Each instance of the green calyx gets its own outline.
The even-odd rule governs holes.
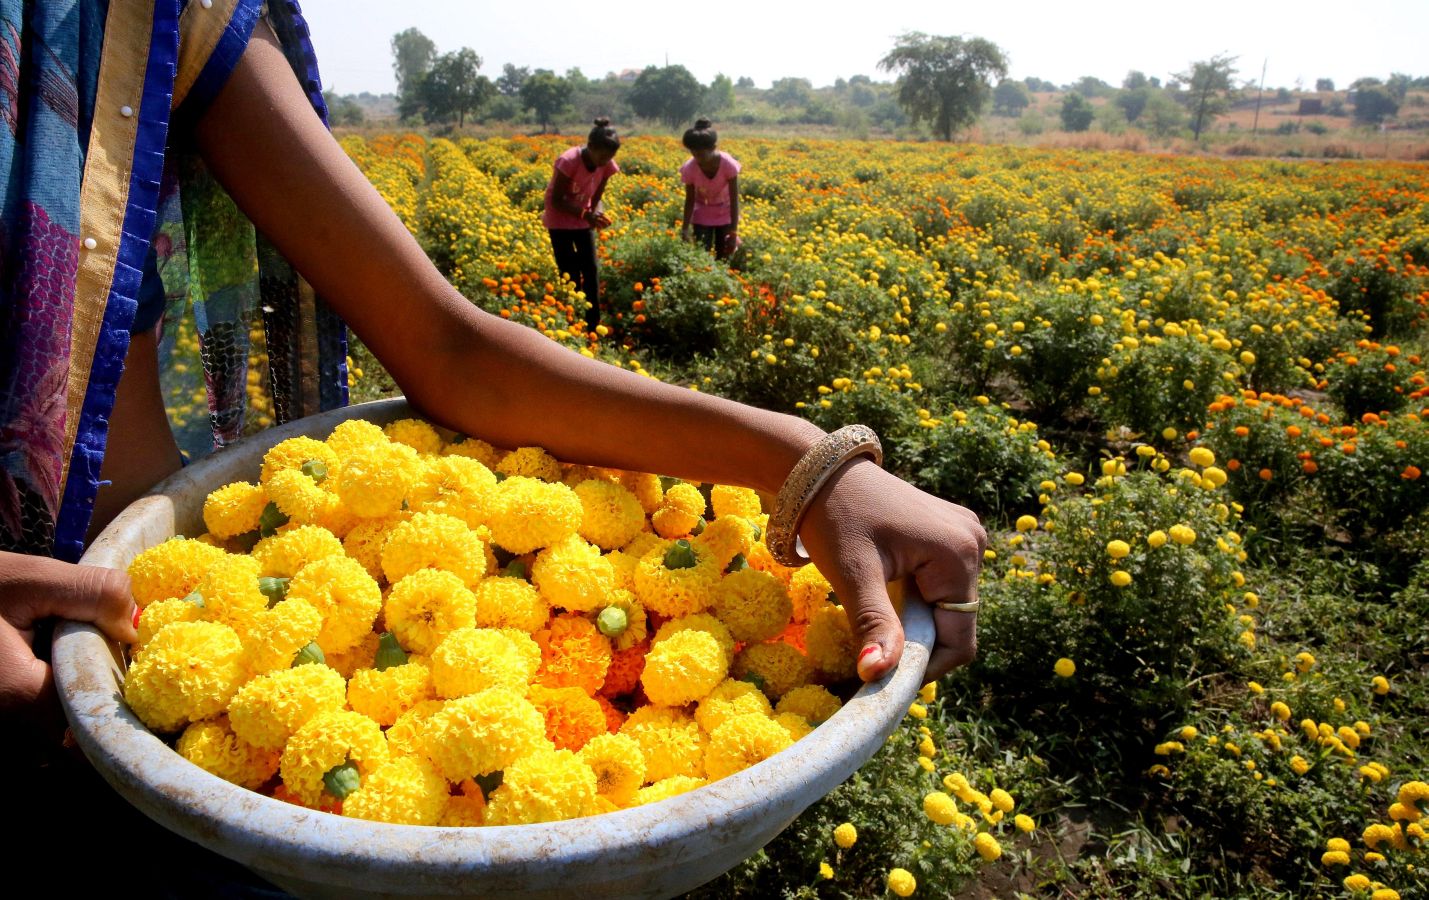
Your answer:
[[[747,560],[743,554],[736,554],[726,568],[724,573],[728,574],[740,571],[749,568]]]
[[[275,577],[265,576],[258,579],[258,590],[268,599],[268,608],[272,608],[285,599],[291,579],[286,577]]]
[[[675,477],[662,475],[658,477],[663,492],[667,492],[675,485],[682,483],[681,479]]]
[[[384,671],[389,668],[407,664],[409,658],[407,653],[403,650],[394,634],[390,632],[384,632],[379,639],[379,646],[376,652],[374,662],[374,668],[379,671]]]
[[[361,786],[361,778],[356,765],[349,760],[342,764],[334,767],[323,775],[323,781],[326,792],[339,800],[343,800]]]
[[[292,663],[293,667],[306,664],[326,664],[325,656],[319,645],[315,642],[311,642],[297,652]]]
[[[501,786],[504,780],[504,770],[499,770],[485,775],[474,776],[473,780],[482,790],[484,797],[489,798],[494,791]]]
[[[753,539],[758,542],[762,537],[762,530],[759,525],[751,520],[746,519],[753,531]]]
[[[691,531],[691,536],[697,536],[703,533],[707,525],[706,521],[701,517],[697,522],[697,523]]]
[[[672,570],[692,568],[697,565],[698,560],[689,541],[681,539],[674,542],[664,555],[664,564],[667,569]]]
[[[205,604],[204,599],[199,591],[195,590],[184,597],[183,600],[192,604],[200,609],[205,609]]]
[[[325,463],[320,460],[308,460],[303,463],[301,467],[302,473],[313,479],[314,482],[321,484],[326,478],[328,474],[328,469]]]
[[[601,633],[610,638],[616,638],[625,632],[629,624],[628,616],[624,610],[617,606],[609,606],[602,610],[598,616],[596,624]]]
[[[527,568],[524,562],[517,560],[513,560],[503,571],[502,576],[526,579],[528,575]]]
[[[289,517],[280,511],[275,503],[269,502],[262,511],[259,522],[259,534],[264,538],[272,536],[277,529],[288,523]]]
[[[763,691],[765,687],[766,679],[760,675],[754,672],[747,672],[740,680],[751,684]]]

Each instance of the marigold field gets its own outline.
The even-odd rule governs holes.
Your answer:
[[[671,382],[807,417],[825,427],[863,421],[883,435],[888,467],[928,490],[975,509],[989,529],[978,662],[926,691],[883,752],[752,859],[698,893],[708,897],[1038,896],[1061,897],[1429,897],[1429,477],[1429,168],[1396,164],[1314,164],[964,146],[734,139],[723,146],[741,161],[742,249],[729,267],[677,238],[683,191],[675,171],[687,155],[671,137],[629,137],[605,199],[614,222],[598,242],[607,313],[599,335],[584,334],[584,300],[558,278],[538,212],[554,157],[579,138],[448,139],[345,137],[344,146],[455,286],[481,308],[540,330],[573,350]],[[354,399],[393,392],[392,382],[354,342]]]

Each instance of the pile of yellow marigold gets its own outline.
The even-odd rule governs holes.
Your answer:
[[[151,730],[176,735],[176,752],[220,778],[295,804],[370,820],[421,825],[499,825],[563,820],[654,802],[730,775],[785,749],[841,708],[826,686],[855,676],[854,635],[827,582],[811,564],[795,570],[775,563],[761,539],[768,520],[754,491],[717,484],[708,491],[652,475],[567,465],[534,446],[505,452],[474,438],[449,442],[427,422],[407,418],[384,427],[355,418],[338,425],[326,440],[292,437],[267,451],[258,482],[225,484],[205,499],[203,536],[171,539],[138,555],[128,569],[141,615],[123,698]]]

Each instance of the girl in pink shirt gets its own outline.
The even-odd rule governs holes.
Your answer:
[[[741,169],[740,163],[730,155],[717,149],[717,134],[708,119],[700,119],[683,135],[683,143],[693,156],[680,167],[681,180],[687,186],[683,216],[682,238],[689,241],[693,227],[694,239],[709,249],[714,249],[718,259],[727,259],[738,247],[739,200],[737,176]]]
[[[549,232],[557,266],[585,296],[589,304],[586,314],[587,333],[593,336],[600,321],[599,286],[594,231],[611,225],[601,206],[601,198],[609,177],[620,170],[613,159],[620,146],[620,139],[606,117],[596,119],[585,146],[569,148],[556,159],[552,177],[547,186],[542,220]]]

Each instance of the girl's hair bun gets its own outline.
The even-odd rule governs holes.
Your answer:
[[[597,127],[604,128],[610,126],[610,119],[607,117],[599,117],[594,120],[594,125]]]
[[[697,130],[705,130],[711,127],[711,121],[705,118],[700,118],[695,122],[694,127]]]

